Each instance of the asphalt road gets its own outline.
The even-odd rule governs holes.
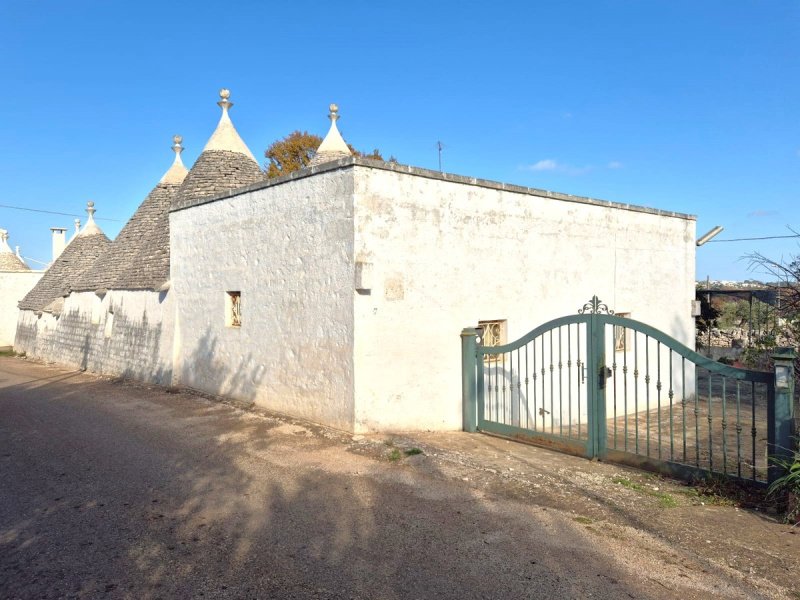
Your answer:
[[[564,512],[485,493],[420,458],[396,464],[378,456],[353,452],[350,437],[297,422],[256,414],[192,395],[106,381],[17,359],[0,358],[0,595],[4,598],[404,598],[633,598],[782,597],[757,593],[732,575],[669,565],[657,543],[634,537],[598,536]]]

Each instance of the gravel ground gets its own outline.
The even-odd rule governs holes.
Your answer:
[[[799,598],[800,545],[795,530],[759,513],[709,503],[682,485],[612,465],[591,462],[486,436],[458,433],[385,436],[352,436],[311,424],[217,402],[192,394],[108,380],[13,358],[0,358],[0,596],[4,598],[455,598]]]

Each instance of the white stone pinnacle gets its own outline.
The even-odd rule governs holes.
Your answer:
[[[12,250],[8,244],[9,235],[7,230],[0,229],[0,253],[13,253]]]
[[[93,201],[88,201],[86,211],[88,215],[87,223],[77,235],[78,236],[85,236],[97,234],[101,234],[103,232],[96,223],[93,216],[96,211]],[[80,223],[76,218],[76,224]]]
[[[211,151],[215,150],[222,151],[238,152],[247,156],[257,163],[256,159],[250,150],[241,138],[235,128],[230,118],[228,111],[234,104],[229,101],[230,91],[224,88],[219,93],[221,100],[217,103],[222,109],[222,114],[220,120],[216,129],[208,141],[203,151]]]
[[[161,179],[159,183],[170,184],[181,184],[188,172],[181,159],[181,154],[183,150],[182,143],[182,136],[176,134],[173,138],[173,144],[172,148],[175,153],[175,158],[171,166]]]
[[[329,117],[331,121],[330,129],[318,148],[316,153],[310,165],[316,165],[335,160],[352,155],[352,153],[338,130],[336,122],[339,118],[338,107],[335,103],[331,103]]]

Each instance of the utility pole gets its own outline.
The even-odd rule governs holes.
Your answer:
[[[439,171],[442,172],[442,151],[444,146],[442,142],[437,140],[438,155]]]

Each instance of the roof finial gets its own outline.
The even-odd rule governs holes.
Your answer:
[[[252,159],[258,166],[258,162],[250,150],[243,141],[233,125],[228,111],[234,104],[229,100],[231,91],[226,88],[222,88],[219,93],[220,99],[217,103],[222,109],[222,114],[216,129],[204,147],[203,152],[208,151],[225,151],[241,153]]]
[[[352,155],[351,151],[338,130],[336,122],[339,118],[339,106],[332,102],[329,106],[329,117],[331,124],[328,132],[318,148],[314,156],[310,161],[309,166],[316,166],[328,162],[348,157]]]
[[[4,229],[0,229],[0,253],[13,253],[10,247],[7,242],[9,238],[8,231]]]
[[[86,236],[103,233],[100,228],[99,228],[94,219],[94,214],[96,211],[93,201],[88,201],[86,211],[88,214],[88,218],[86,224],[80,232],[79,235]],[[76,218],[76,225],[79,225],[79,222]]]
[[[219,93],[221,100],[217,103],[223,110],[223,112],[227,112],[229,108],[233,107],[233,103],[229,101],[230,94],[230,90],[226,88],[222,88]]]
[[[184,149],[182,145],[183,137],[177,134],[173,136],[173,144],[172,148],[175,153],[175,157],[172,165],[162,177],[159,183],[177,185],[183,181],[187,174],[187,170],[183,164],[181,158],[181,154]]]

